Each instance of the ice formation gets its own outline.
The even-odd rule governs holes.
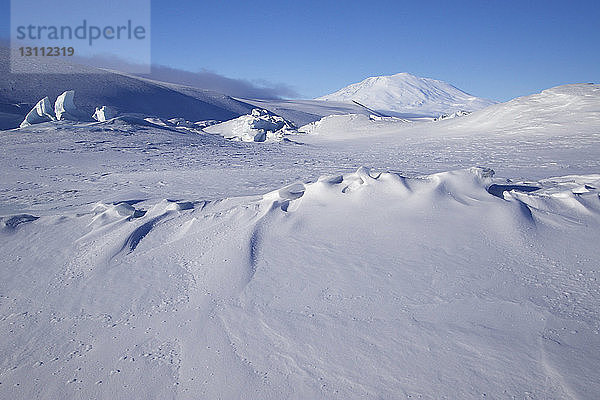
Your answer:
[[[55,101],[54,110],[57,120],[83,120],[87,119],[74,103],[74,99],[75,91],[71,90],[68,90],[59,95]]]
[[[248,142],[258,142],[282,140],[284,135],[289,134],[298,133],[294,124],[281,117],[270,112],[268,110],[256,108],[252,110],[251,114],[241,116],[235,119],[211,126],[204,129],[206,132],[211,133],[219,134],[229,139],[238,140]]]
[[[52,110],[49,99],[48,97],[45,97],[37,103],[28,113],[23,121],[20,125],[20,127],[24,127],[36,124],[55,120],[56,118]]]
[[[96,109],[93,115],[93,118],[98,121],[101,122],[111,119],[117,116],[117,113],[115,109],[109,106],[104,106],[100,107],[96,107]]]

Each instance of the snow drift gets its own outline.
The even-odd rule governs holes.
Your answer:
[[[518,397],[525,393],[537,398],[593,397],[600,389],[598,382],[600,299],[597,263],[600,220],[599,175],[575,176],[523,183],[494,178],[491,170],[474,168],[411,178],[392,173],[377,173],[361,166],[356,172],[323,177],[314,182],[298,182],[256,198],[230,198],[217,201],[183,200],[101,202],[78,214],[4,217],[0,226],[4,255],[0,260],[2,381],[0,395],[7,398],[136,397],[186,398],[200,395],[209,398],[294,398],[388,398],[397,396],[435,398]]]

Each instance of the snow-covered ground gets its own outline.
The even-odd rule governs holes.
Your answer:
[[[52,121],[0,133],[0,398],[262,398],[342,398],[595,398],[600,391],[600,267],[600,85],[561,86],[456,118],[429,122],[373,117],[363,114],[326,116],[319,122],[300,128],[291,141],[249,143],[203,132],[208,124],[127,116],[100,122]],[[288,109],[319,107],[319,103],[288,102]]]

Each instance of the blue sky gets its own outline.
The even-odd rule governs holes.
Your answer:
[[[301,97],[313,97],[325,94],[370,76],[407,72],[446,81],[472,94],[502,101],[564,83],[600,81],[600,1],[463,1],[459,2],[413,1],[409,2],[395,1],[269,1],[202,1],[152,1],[152,62],[189,71],[209,70],[231,78],[289,84]],[[7,18],[2,16],[3,36],[7,36]]]

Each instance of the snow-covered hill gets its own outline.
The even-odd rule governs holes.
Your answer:
[[[192,121],[214,119],[223,121],[251,112],[253,106],[219,93],[149,80],[112,71],[107,71],[80,65],[69,65],[70,70],[77,73],[57,73],[58,67],[44,59],[46,73],[16,74],[8,73],[8,49],[0,47],[0,115],[0,129],[15,128],[34,105],[44,97],[48,96],[52,104],[59,95],[68,90],[74,90],[76,94],[75,100],[77,107],[91,117],[97,107],[110,106],[122,113],[137,113],[164,118],[180,117]],[[36,63],[36,69],[40,71],[39,61],[33,58],[26,62]]]
[[[457,111],[472,111],[481,109],[495,103],[494,101],[477,97],[470,95],[443,81],[415,76],[408,73],[400,73],[390,76],[384,76],[370,77],[358,83],[354,83],[331,94],[317,98],[317,100],[344,102],[357,102],[369,108],[390,114],[402,116],[408,114],[424,115],[437,117],[443,114],[450,114]]]
[[[427,123],[396,124],[382,123],[364,125],[357,123],[347,126],[341,121],[349,121],[350,116],[338,116],[327,117],[309,126],[320,127],[316,130],[300,129],[320,133],[314,139],[318,140],[339,138],[348,139],[372,138],[378,135],[394,135],[402,147],[408,139],[413,137],[462,138],[473,135],[476,140],[487,141],[484,147],[496,140],[516,140],[522,138],[522,147],[531,140],[574,137],[578,140],[570,145],[584,147],[600,130],[600,85],[587,83],[563,85],[548,89],[536,94],[520,97],[504,103],[499,103],[471,113],[463,113],[457,118],[444,118]]]
[[[600,84],[584,83],[582,84],[572,84],[553,87],[536,94],[520,97],[507,102],[493,105],[484,109],[462,117],[439,121],[437,129],[450,130],[457,132],[501,132],[507,135],[524,132],[548,135],[557,130],[576,135],[580,129],[586,129],[593,126],[597,126],[600,119]]]

